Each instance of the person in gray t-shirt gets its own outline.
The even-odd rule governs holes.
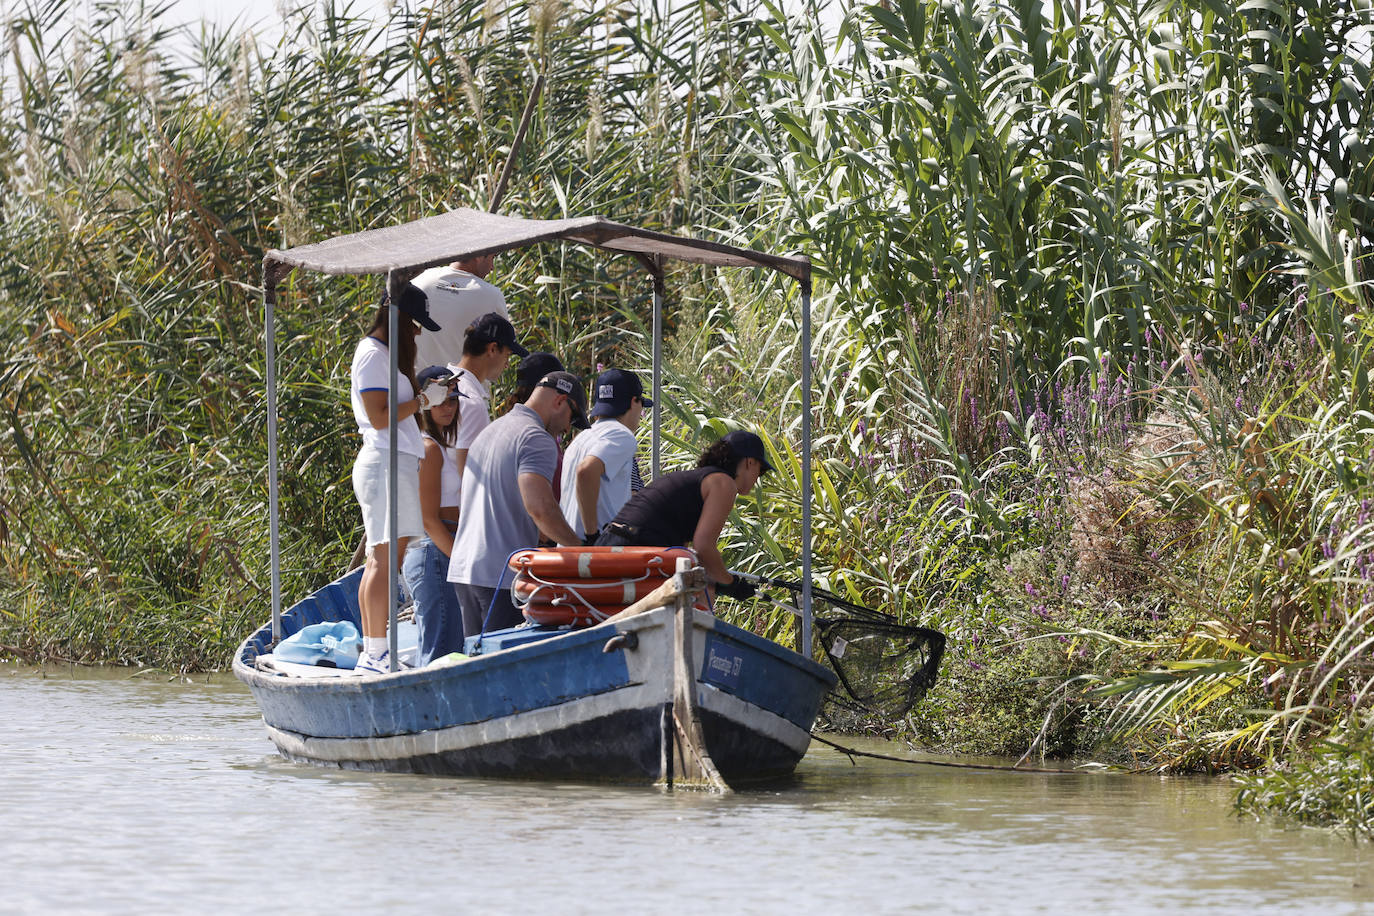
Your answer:
[[[563,518],[552,484],[557,458],[555,438],[572,426],[587,428],[586,397],[579,377],[565,371],[545,374],[524,404],[517,405],[482,431],[472,443],[463,475],[459,520],[447,578],[456,585],[462,612],[465,637],[496,629],[519,625],[522,617],[511,602],[509,589],[500,589],[510,553],[537,545],[540,533],[562,546],[579,546],[582,541]]]

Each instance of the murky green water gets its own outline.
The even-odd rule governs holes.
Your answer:
[[[273,753],[248,691],[227,675],[189,682],[121,671],[36,670],[0,666],[0,717],[8,731],[0,747],[0,851],[6,876],[0,912],[205,912],[273,906],[300,912],[468,911],[537,906],[545,912],[735,912],[1164,913],[1374,913],[1374,861],[1366,848],[1325,832],[1241,821],[1229,813],[1229,789],[1223,781],[1112,776],[1040,776],[959,771],[866,761],[855,767],[834,751],[813,749],[788,787],[724,797],[633,788],[454,780],[330,771],[286,763]]]

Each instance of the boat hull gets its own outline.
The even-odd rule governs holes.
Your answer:
[[[244,641],[233,668],[257,698],[270,738],[288,759],[344,768],[461,776],[636,781],[656,781],[665,777],[673,731],[673,608],[662,608],[622,620],[554,635],[456,663],[382,675],[327,678],[292,678],[257,670],[254,660],[270,646],[270,625]],[[828,670],[789,650],[702,612],[692,611],[691,650],[696,703],[706,747],[722,777],[732,786],[789,775],[805,752],[821,702],[836,680]],[[287,634],[340,608],[331,606],[323,589],[313,605],[304,602],[283,617]]]

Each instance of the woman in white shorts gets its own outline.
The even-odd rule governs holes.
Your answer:
[[[358,593],[364,646],[356,668],[364,673],[382,673],[391,670],[386,635],[389,612],[386,559],[391,533],[388,528],[390,356],[388,346],[389,305],[384,301],[378,310],[371,327],[356,349],[351,369],[351,404],[363,442],[353,468],[353,486],[363,515],[367,553]],[[397,555],[393,562],[399,570],[407,541],[424,533],[420,507],[418,466],[425,450],[415,415],[421,409],[447,398],[447,386],[433,384],[416,396],[414,381],[416,339],[421,327],[436,332],[440,327],[429,317],[426,293],[409,284],[399,296],[397,403]]]

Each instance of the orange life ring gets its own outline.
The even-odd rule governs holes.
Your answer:
[[[608,605],[588,607],[574,600],[569,603],[547,604],[537,601],[532,601],[524,605],[522,611],[526,619],[536,624],[546,626],[568,626],[579,628],[593,625],[606,619],[624,609],[622,605]],[[704,599],[699,599],[694,606],[697,610],[710,611]]]
[[[586,579],[542,582],[523,576],[517,576],[512,585],[512,593],[518,600],[546,606],[558,603],[567,603],[577,606],[585,606],[583,602],[596,606],[623,608],[645,597],[664,582],[664,577],[652,575],[646,578]]]
[[[511,587],[513,597],[527,619],[539,625],[583,627],[600,622],[649,594],[675,572],[678,558],[687,558],[695,565],[695,554],[683,548],[642,547],[579,547],[523,550],[512,556],[508,566],[517,573]]]
[[[677,558],[682,557],[697,562],[693,551],[678,547],[656,547],[618,546],[608,547],[537,548],[519,551],[509,559],[509,567],[515,572],[527,572],[534,577],[542,580],[601,579],[643,576],[647,573],[655,573],[665,579],[674,574]]]
[[[616,607],[598,607],[592,610],[581,604],[548,605],[532,602],[523,607],[524,617],[530,622],[544,626],[568,626],[579,628],[596,624],[612,616],[622,608]]]

